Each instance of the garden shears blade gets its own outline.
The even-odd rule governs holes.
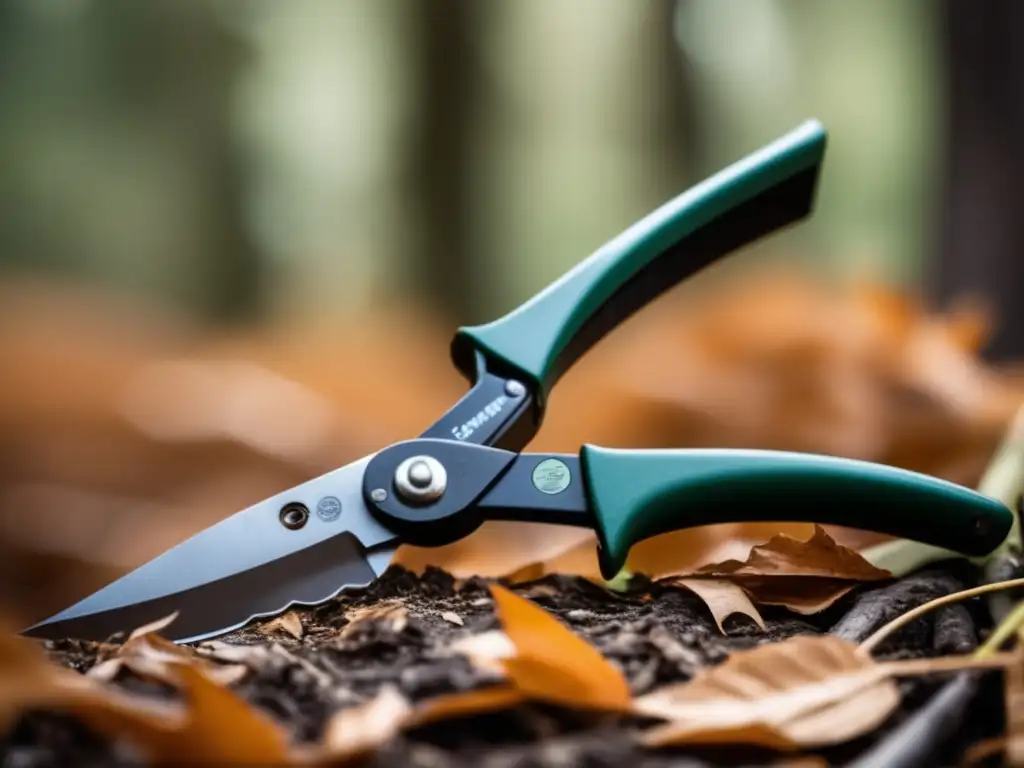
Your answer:
[[[292,607],[320,604],[347,589],[367,586],[386,570],[398,545],[439,546],[460,540],[489,519],[576,525],[595,530],[602,573],[609,579],[622,568],[632,545],[651,536],[698,525],[748,521],[805,521],[829,523],[895,535],[975,556],[993,551],[1007,536],[1014,516],[1003,503],[961,486],[888,466],[819,455],[739,449],[624,450],[583,445],[577,454],[521,454],[540,428],[551,389],[574,362],[615,327],[676,284],[737,249],[803,219],[811,212],[826,145],[826,131],[811,120],[683,193],[621,233],[524,304],[492,323],[458,329],[451,346],[452,361],[473,386],[455,405],[419,437],[399,443],[256,504],[199,533],[76,604],[23,632],[30,637],[100,639],[176,614],[162,634],[180,643],[207,639]]]

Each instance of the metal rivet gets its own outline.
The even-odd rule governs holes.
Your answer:
[[[303,504],[296,502],[285,505],[279,513],[279,520],[283,526],[291,530],[296,530],[300,529],[305,525],[309,518],[309,509]]]
[[[408,469],[408,480],[414,486],[421,489],[429,486],[433,479],[430,467],[425,461],[420,460],[413,463]]]
[[[517,380],[510,380],[512,379],[506,381],[504,389],[506,394],[510,397],[517,398],[522,396],[525,394],[526,390],[525,386]]]
[[[374,502],[381,503],[387,500],[388,494],[386,490],[382,488],[376,488],[371,491],[370,496]]]
[[[408,501],[415,503],[426,503],[440,498],[445,493],[447,482],[447,474],[442,464],[432,457],[423,455],[409,457],[401,463],[396,470],[394,479],[396,490]]]

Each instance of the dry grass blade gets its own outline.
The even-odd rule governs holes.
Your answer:
[[[698,675],[690,682],[662,689],[635,700],[634,711],[669,721],[646,732],[641,739],[647,746],[738,743],[788,750],[841,743],[871,731],[885,721],[900,702],[899,692],[891,677],[898,675],[1006,665],[1005,658],[984,661],[957,657],[879,664],[857,652],[856,644],[831,636],[799,636],[732,655],[727,661]]]
[[[498,585],[490,585],[490,590],[496,604],[497,612],[505,632],[515,648],[515,654],[500,661],[511,684],[526,697],[580,709],[592,709],[624,712],[631,708],[631,694],[628,683],[619,669],[602,655],[598,650],[574,633],[556,618],[532,602]]]

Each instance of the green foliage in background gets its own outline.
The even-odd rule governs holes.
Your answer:
[[[255,319],[278,313],[324,315],[362,310],[380,300],[413,293],[429,297],[457,323],[484,320],[514,305],[662,201],[811,116],[830,129],[831,142],[818,213],[811,223],[772,241],[764,250],[840,270],[869,268],[892,280],[914,281],[929,253],[937,130],[934,6],[921,0],[904,2],[821,0],[536,0],[488,4],[459,1],[218,0],[11,0],[0,5],[0,164],[0,266],[90,280],[179,305],[212,320]]]

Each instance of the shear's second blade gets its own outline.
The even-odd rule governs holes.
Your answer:
[[[190,642],[218,635],[243,625],[253,618],[275,614],[293,604],[312,605],[325,601],[347,587],[366,586],[386,569],[398,544],[393,534],[374,520],[364,506],[361,494],[362,473],[368,458],[308,482],[236,514],[189,539],[66,610],[24,631],[25,636],[102,640],[117,632],[126,632],[176,612],[178,618],[161,634],[178,642]],[[281,507],[298,501],[310,510],[308,521],[300,530],[289,530],[278,520]]]

